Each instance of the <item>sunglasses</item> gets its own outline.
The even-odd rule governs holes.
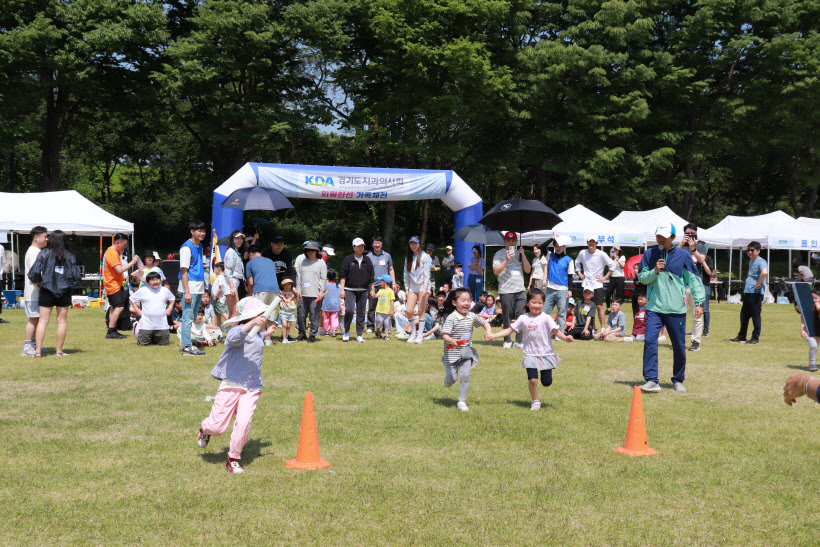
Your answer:
[[[758,250],[753,248],[748,248],[750,249],[747,249],[747,252],[754,252]]]
[[[685,232],[686,237],[687,236],[691,236],[696,237],[697,235],[697,233],[695,232]]]

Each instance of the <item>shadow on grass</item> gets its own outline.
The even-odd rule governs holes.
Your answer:
[[[85,350],[77,348],[64,348],[63,352],[67,354],[66,356],[72,356],[72,355],[85,353]],[[56,356],[56,348],[52,347],[48,347],[44,346],[43,348],[47,353],[42,357],[52,357]]]
[[[450,407],[455,407],[457,403],[457,398],[447,398],[437,397],[435,398],[431,398],[432,402],[441,406]]]
[[[786,369],[787,368],[808,372],[808,366],[806,365],[787,365]]]
[[[249,439],[242,451],[241,465],[244,467],[251,464],[256,459],[266,455],[262,453],[262,449],[271,446],[271,442],[261,440],[261,439]],[[228,456],[229,447],[225,446],[222,451],[217,453],[211,452],[206,452],[199,455],[205,462],[214,464],[219,463],[224,464]]]

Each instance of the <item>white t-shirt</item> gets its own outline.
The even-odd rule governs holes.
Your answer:
[[[613,260],[616,264],[614,270],[613,268],[611,277],[624,277],[624,268],[626,261],[626,257],[622,255],[618,257],[617,261]]]
[[[227,281],[224,273],[217,276],[211,289],[211,296],[215,298],[220,303],[226,303],[225,296],[226,294],[230,294],[231,288]],[[217,299],[215,296],[216,292],[221,289],[221,294]]]
[[[37,302],[39,299],[39,287],[32,283],[28,277],[28,273],[29,273],[40,252],[40,249],[34,246],[30,246],[26,253],[25,258],[24,294],[24,300],[28,302]]]
[[[575,260],[576,270],[580,270],[579,266],[583,266],[584,279],[581,286],[585,289],[588,288],[593,290],[598,289],[603,287],[603,283],[597,280],[597,278],[604,275],[604,268],[608,267],[614,271],[616,264],[604,251],[596,249],[595,254],[590,254],[587,249],[583,249],[578,255]]]
[[[5,261],[5,253],[4,246],[0,244],[0,278],[2,278],[3,274],[3,265]]]
[[[180,268],[190,268],[191,263],[192,253],[190,249],[187,245],[183,245],[180,249]],[[204,281],[193,281],[189,280],[188,283],[190,294],[204,294],[205,290],[205,286]],[[179,292],[184,294],[184,287],[180,278],[179,288]]]
[[[139,289],[134,293],[130,295],[131,302],[141,307],[142,311],[142,315],[140,326],[141,330],[168,330],[168,325],[165,311],[168,303],[173,303],[175,299],[174,295],[165,287],[161,286],[156,289],[146,286]]]
[[[532,266],[532,279],[544,279],[544,266],[548,264],[547,259],[543,254],[539,257],[534,259]]]
[[[811,269],[804,265],[802,265],[798,267],[798,271],[801,276],[802,279],[805,280],[813,279],[814,275]]]

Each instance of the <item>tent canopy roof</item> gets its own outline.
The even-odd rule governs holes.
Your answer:
[[[530,232],[522,234],[522,244],[537,244],[545,241],[557,233],[569,237],[573,240],[568,246],[585,246],[589,238],[597,239],[600,245],[612,246],[616,244],[628,246],[643,246],[643,240],[638,241],[639,231],[617,224],[579,204],[566,210],[559,215],[563,220],[551,230],[545,230]]]
[[[111,235],[121,233],[131,234],[134,230],[133,224],[117,217],[96,205],[74,190],[37,193],[0,193],[0,204],[2,204],[2,215],[0,215],[0,229],[12,232],[28,232],[37,225],[45,226],[49,231],[57,229],[73,235]]]
[[[812,233],[817,234],[818,230],[812,223],[797,220],[786,213],[778,210],[767,214],[752,216],[727,216],[721,221],[709,229],[709,231],[731,241],[732,246],[744,246],[753,241],[759,242],[763,247],[782,248],[801,248],[798,244],[800,239],[810,238]],[[820,239],[815,235],[814,240]]]

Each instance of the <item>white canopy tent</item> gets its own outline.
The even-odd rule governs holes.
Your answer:
[[[611,221],[621,226],[643,234],[643,245],[656,245],[655,233],[657,226],[664,223],[672,223],[676,229],[676,239],[680,241],[683,228],[688,222],[666,206],[646,211],[623,211]],[[731,246],[730,240],[708,229],[698,227],[698,239],[703,241],[713,248],[727,248]]]
[[[102,209],[76,191],[65,191],[34,193],[0,193],[0,206],[2,210],[0,217],[0,230],[8,232],[11,236],[11,251],[14,252],[15,244],[14,234],[27,233],[36,226],[44,226],[50,231],[59,229],[70,235],[95,236],[113,235],[117,233],[130,234],[132,238],[132,251],[134,246],[134,225]],[[16,245],[19,250],[19,237]]]
[[[527,245],[542,243],[557,234],[569,237],[572,241],[567,246],[571,247],[586,246],[586,242],[591,238],[596,239],[600,245],[644,246],[642,234],[638,231],[625,226],[619,225],[579,204],[559,214],[562,221],[551,229],[524,233],[521,237],[521,243]]]

